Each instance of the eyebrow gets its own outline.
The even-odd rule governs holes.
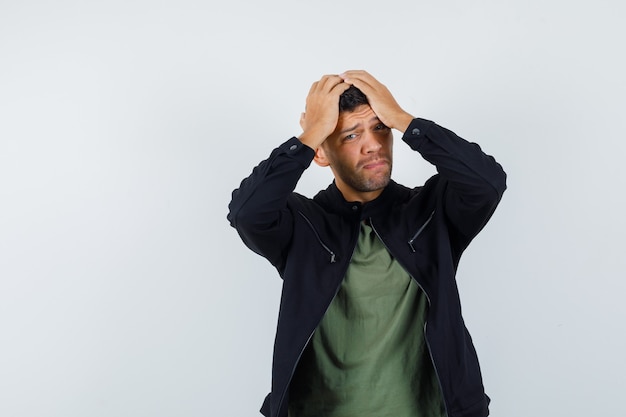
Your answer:
[[[343,129],[338,133],[342,134],[355,130],[360,126],[360,123],[357,123],[357,124],[351,127]],[[380,122],[380,120],[378,116],[373,116],[369,121],[369,122],[373,122],[376,121]]]

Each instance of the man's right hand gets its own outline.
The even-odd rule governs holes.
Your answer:
[[[325,75],[318,81],[313,84],[307,96],[305,112],[301,117],[300,122],[303,132],[298,139],[306,145],[315,150],[333,133],[337,125],[339,114],[339,99],[342,93],[350,87],[350,84],[344,83],[343,79],[337,75]]]

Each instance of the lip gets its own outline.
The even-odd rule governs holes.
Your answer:
[[[383,159],[376,159],[376,160],[365,162],[362,166],[363,169],[374,169],[379,167],[388,165],[389,163],[387,160]]]

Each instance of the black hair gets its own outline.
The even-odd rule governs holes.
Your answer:
[[[368,100],[363,92],[353,85],[352,84],[349,88],[342,93],[339,99],[339,112],[351,112],[355,110],[357,106],[369,104]]]

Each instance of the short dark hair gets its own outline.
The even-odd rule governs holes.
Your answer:
[[[365,105],[369,104],[368,100],[363,92],[353,85],[352,84],[349,88],[342,93],[339,99],[339,112],[350,112],[354,111],[357,107],[361,105]]]

